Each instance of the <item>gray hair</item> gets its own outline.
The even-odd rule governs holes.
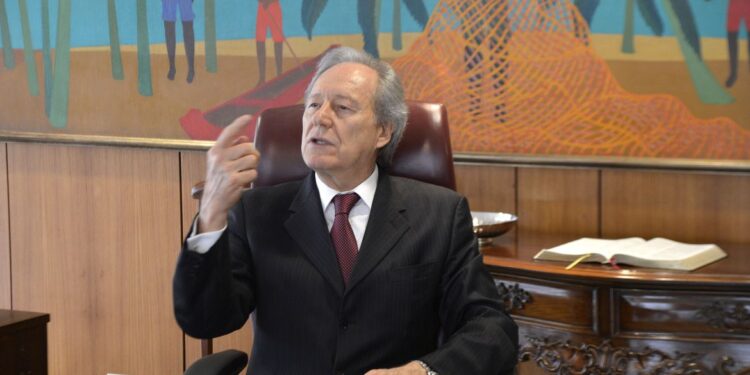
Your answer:
[[[390,142],[378,150],[377,163],[384,168],[390,167],[392,157],[405,129],[408,113],[408,108],[405,102],[403,88],[399,79],[392,67],[387,63],[373,57],[365,52],[348,47],[337,47],[327,52],[318,63],[316,72],[305,92],[306,101],[317,79],[326,71],[336,65],[349,62],[361,64],[371,68],[378,73],[378,82],[374,99],[374,110],[377,123],[381,126],[392,126],[392,134]]]

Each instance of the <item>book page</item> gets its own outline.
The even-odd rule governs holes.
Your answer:
[[[687,244],[662,238],[654,238],[638,246],[632,247],[618,251],[617,253],[643,259],[654,260],[676,261],[689,258],[716,246],[711,244]]]
[[[614,258],[615,262],[629,264],[634,266],[680,270],[693,270],[707,264],[726,257],[725,253],[717,246],[713,244],[687,244],[662,238],[656,238],[646,241],[641,238],[634,237],[622,239],[613,239],[583,238],[548,249],[542,250],[533,259],[564,261],[575,261],[569,267],[575,266],[579,261],[588,262],[599,262],[604,263]],[[586,255],[591,255],[583,259],[578,259]]]
[[[573,241],[545,250],[545,252],[551,252],[564,255],[579,256],[586,254],[600,254],[606,259],[610,259],[614,254],[619,253],[624,249],[628,249],[645,243],[645,239],[634,237],[632,238],[618,239],[614,240],[610,239],[583,238]]]

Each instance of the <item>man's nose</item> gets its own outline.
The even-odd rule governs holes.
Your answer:
[[[330,127],[333,123],[332,118],[333,113],[332,112],[332,105],[327,101],[322,103],[319,109],[314,113],[313,122],[316,126]]]

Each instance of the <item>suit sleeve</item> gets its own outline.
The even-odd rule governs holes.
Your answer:
[[[517,362],[518,342],[518,327],[504,311],[504,307],[496,290],[495,285],[485,266],[472,230],[471,217],[466,198],[461,198],[456,206],[452,226],[450,250],[441,284],[442,291],[439,312],[443,329],[442,333],[443,341],[441,346],[435,351],[422,358],[432,369],[442,375],[461,374],[512,374]]]
[[[244,206],[241,200],[229,213],[227,229],[205,255],[189,250],[184,241],[178,259],[173,281],[173,301],[176,320],[185,333],[195,338],[210,338],[220,336],[241,328],[247,320],[255,305],[253,263],[245,228]]]

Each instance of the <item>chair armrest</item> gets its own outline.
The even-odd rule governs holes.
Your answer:
[[[202,196],[205,184],[205,181],[198,181],[191,189],[191,196],[192,198],[200,201],[200,200]]]
[[[186,371],[183,375],[237,375],[244,369],[248,361],[248,355],[243,352],[235,350],[228,350],[209,355],[202,358],[193,363]]]

